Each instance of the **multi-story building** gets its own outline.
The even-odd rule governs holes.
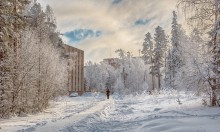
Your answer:
[[[64,45],[65,53],[67,57],[66,57],[68,60],[68,69],[67,84],[69,93],[76,92],[80,95],[84,92],[86,91],[84,87],[84,51],[81,50],[74,47],[68,45]]]
[[[116,69],[120,67],[119,61],[121,60],[118,58],[106,58],[108,59],[103,59],[103,62],[108,64],[115,68]]]

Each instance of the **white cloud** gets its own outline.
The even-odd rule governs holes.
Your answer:
[[[52,6],[53,9],[57,18],[58,29],[63,32],[71,31],[75,29],[90,29],[103,31],[101,37],[88,39],[77,44],[78,45],[72,45],[85,51],[85,61],[90,60],[98,62],[105,58],[112,57],[116,55],[114,52],[117,49],[121,48],[127,50],[132,51],[134,55],[138,55],[138,51],[142,46],[144,35],[148,32],[154,33],[154,28],[159,25],[163,27],[169,35],[171,26],[172,16],[172,12],[176,7],[176,0],[123,0],[117,4],[112,4],[112,0],[45,0],[39,0]],[[150,21],[145,25],[134,26],[135,21],[141,19]]]

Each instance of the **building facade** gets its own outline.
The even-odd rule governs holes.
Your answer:
[[[80,95],[87,90],[84,87],[84,51],[81,50],[74,47],[68,45],[64,45],[65,53],[67,57],[66,58],[68,62],[68,68],[67,85],[69,93],[76,92]]]

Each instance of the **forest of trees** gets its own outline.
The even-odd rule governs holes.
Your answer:
[[[151,93],[155,92],[159,92],[162,90],[168,90],[187,91],[192,92],[198,95],[205,94],[209,96],[210,104],[212,106],[220,105],[220,41],[220,0],[178,0],[178,8],[182,10],[188,22],[190,31],[189,36],[178,22],[178,17],[176,11],[172,12],[173,17],[171,27],[170,38],[160,26],[156,27],[154,35],[148,32],[145,36],[143,44],[143,49],[141,50],[142,56],[140,57],[132,57],[130,52],[125,53],[125,50],[120,49],[115,52],[119,53],[119,57],[114,59],[115,63],[117,63],[118,67],[112,67],[109,63],[104,61],[99,64],[88,62],[85,71],[85,77],[87,81],[88,87],[98,90],[103,90],[110,85],[112,91],[125,94],[134,94],[146,91]],[[99,72],[90,72],[92,71],[101,71]]]
[[[67,70],[64,59],[62,44],[63,44],[62,39],[59,37],[60,33],[56,31],[56,23],[53,11],[49,5],[43,12],[41,5],[35,1],[25,0],[1,0],[0,3],[0,117],[9,117],[14,114],[19,115],[23,113],[33,113],[41,111],[47,107],[50,100],[59,95],[66,94],[65,78]]]

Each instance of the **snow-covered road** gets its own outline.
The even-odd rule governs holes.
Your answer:
[[[108,104],[112,101],[105,99],[105,96],[101,95],[95,95],[97,96],[93,96],[73,97],[74,98],[66,97],[59,98],[55,101],[52,101],[49,108],[40,113],[38,113],[34,115],[29,115],[22,117],[15,117],[8,119],[0,119],[0,132],[4,131],[5,132],[24,131],[28,132],[33,131],[45,132],[44,131],[50,132],[57,131],[70,125],[75,122],[77,122],[90,115],[105,108],[107,104]]]
[[[167,94],[155,96],[151,96],[143,94],[138,96],[127,96],[123,97],[119,96],[114,96],[109,99],[111,100],[106,100],[104,96],[94,97],[61,98],[53,104],[50,108],[43,112],[43,113],[26,117],[19,117],[7,120],[0,120],[0,131],[25,131],[52,132],[56,131],[67,132],[108,132],[121,131],[128,132],[126,131],[137,132],[187,132],[219,132],[220,128],[220,108],[213,108],[201,105],[203,98],[188,94]],[[181,104],[178,103],[177,98],[180,98]]]

